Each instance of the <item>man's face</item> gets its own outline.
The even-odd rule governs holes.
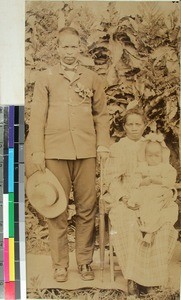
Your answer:
[[[59,51],[60,59],[65,63],[69,65],[70,65],[74,64],[77,60],[79,56],[80,51],[79,38],[79,37],[70,33],[63,33],[60,35],[59,44]]]
[[[138,141],[141,137],[144,131],[145,125],[141,116],[136,114],[131,114],[133,115],[128,115],[127,118],[126,122],[124,126],[125,131],[128,138],[132,140]]]

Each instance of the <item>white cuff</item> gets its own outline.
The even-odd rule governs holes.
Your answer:
[[[110,152],[108,148],[104,146],[100,146],[97,148],[97,152]]]

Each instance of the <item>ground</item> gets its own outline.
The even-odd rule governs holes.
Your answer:
[[[81,280],[77,270],[74,251],[70,253],[70,261],[69,274],[68,281],[64,283],[57,283],[53,278],[52,268],[51,263],[51,257],[47,255],[43,255],[27,254],[27,287],[29,290],[38,288],[39,289],[46,289],[50,288],[70,290],[85,288],[113,289],[119,289],[125,292],[127,291],[127,282],[123,277],[121,271],[116,264],[115,271],[115,281],[111,283],[110,273],[109,256],[109,252],[107,249],[105,252],[105,264],[103,273],[101,273],[99,263],[100,265],[99,250],[96,250],[94,256],[94,261],[92,265],[95,272],[95,280],[87,282]],[[180,283],[181,265],[181,243],[178,241],[171,261],[169,267],[169,287],[173,290],[179,290]]]

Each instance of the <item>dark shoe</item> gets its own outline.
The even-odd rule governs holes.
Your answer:
[[[128,295],[135,295],[139,296],[139,291],[137,283],[132,280],[128,280],[127,286],[128,284]]]
[[[87,281],[94,280],[94,273],[90,265],[88,264],[84,264],[86,265],[82,265],[78,266],[79,274],[80,272],[81,278],[82,280]]]
[[[145,296],[147,293],[147,287],[145,286],[143,286],[139,284],[137,284],[139,292],[139,296]]]
[[[54,279],[58,282],[63,282],[67,281],[68,277],[68,273],[67,268],[60,267],[60,268],[55,269],[54,274]]]

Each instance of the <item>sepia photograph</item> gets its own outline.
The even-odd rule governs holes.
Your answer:
[[[180,296],[181,252],[181,177],[179,147],[180,131],[180,24],[179,3],[175,1],[35,1],[26,1],[25,30],[25,201],[26,239],[26,275],[27,299],[121,300],[123,299],[178,300]]]

